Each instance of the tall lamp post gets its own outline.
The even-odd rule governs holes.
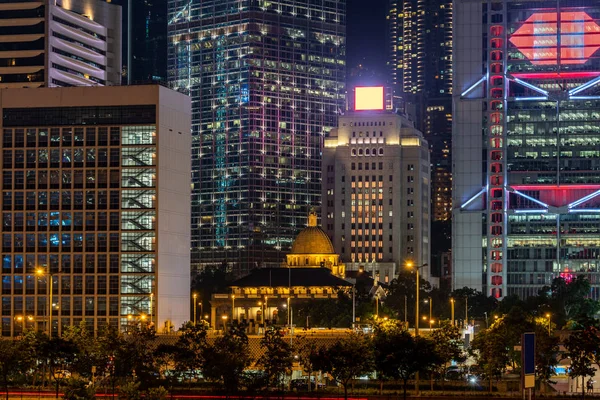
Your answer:
[[[551,315],[550,313],[546,313],[546,315],[545,315],[548,320],[548,334],[550,337],[551,333]]]
[[[406,263],[406,267],[410,269],[414,268],[416,275],[416,294],[415,309],[416,307],[415,314],[415,338],[419,336],[419,314],[420,316],[419,307],[419,302],[420,276],[419,269],[425,267],[429,264],[425,263],[420,266],[416,266],[410,261]],[[415,376],[415,390],[418,396],[419,392],[419,376],[418,371]]]
[[[406,325],[406,326],[408,330],[407,317],[407,295],[404,295],[404,322]]]
[[[429,296],[427,300],[424,302],[429,304],[429,319],[431,322],[432,318],[432,298],[430,297]]]
[[[235,296],[233,293],[231,297],[232,301],[232,309],[231,314],[232,324],[235,318]]]
[[[48,333],[48,337],[51,338],[52,334],[52,319],[53,321],[52,314],[53,308],[52,303],[53,281],[53,273],[48,271],[48,272],[44,271],[44,270],[40,268],[36,270],[36,275],[41,276],[46,276],[48,280]]]
[[[197,323],[197,311],[196,307],[197,303],[197,295],[195,292],[193,295],[193,323],[195,327]]]

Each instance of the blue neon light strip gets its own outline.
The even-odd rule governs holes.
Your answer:
[[[545,209],[521,209],[519,210],[515,210],[515,213],[531,213],[533,214],[546,213],[549,211]]]
[[[543,101],[548,100],[548,97],[517,97],[513,99],[516,101]]]
[[[599,83],[600,83],[600,76],[599,76],[578,87],[572,89],[568,91],[569,96],[575,95],[576,94],[593,86]]]
[[[475,83],[462,93],[461,92],[461,97],[463,97],[465,96],[473,90],[479,85],[486,80],[486,76],[485,76]]]
[[[591,199],[600,195],[600,190],[598,190],[588,195],[583,197],[580,199],[569,204],[568,207],[570,209],[575,207]]]
[[[545,203],[542,202],[534,198],[516,190],[513,192],[523,197],[540,205],[546,208],[550,207]]]
[[[570,209],[569,212],[572,213],[600,213],[600,209]]]
[[[549,92],[538,87],[521,80],[517,78],[515,78],[514,81],[526,87],[545,95],[546,96],[548,96]]]
[[[600,100],[600,96],[570,96],[569,99],[572,100]]]
[[[466,207],[476,199],[482,194],[486,191],[486,188],[482,188],[480,191],[464,203],[460,208],[462,209]]]

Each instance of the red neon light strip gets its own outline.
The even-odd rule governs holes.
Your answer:
[[[600,184],[584,185],[544,185],[535,184],[531,185],[510,185],[513,189],[518,190],[600,190]]]
[[[591,78],[595,77],[600,76],[600,71],[596,72],[577,72],[555,73],[550,73],[546,72],[538,73],[515,73],[511,74],[516,78],[525,79],[572,79]]]

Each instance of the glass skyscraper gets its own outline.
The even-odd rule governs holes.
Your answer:
[[[192,97],[192,268],[210,265],[226,265],[241,274],[255,267],[280,265],[297,232],[306,225],[309,208],[321,206],[321,155],[324,138],[337,123],[337,116],[345,106],[345,0],[324,1],[320,0],[170,0],[169,5],[169,40],[168,79],[171,87]]]
[[[498,298],[509,295],[532,296],[559,276],[568,281],[579,275],[585,276],[592,285],[590,297],[600,299],[600,34],[600,4],[595,0],[526,1],[461,1],[455,2],[453,159],[454,173],[453,257],[455,287],[472,286]]]

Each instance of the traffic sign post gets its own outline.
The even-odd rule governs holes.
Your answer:
[[[527,391],[529,400],[532,398],[532,393],[535,389],[535,333],[530,332],[522,334],[521,345],[522,368],[521,375],[522,379],[523,399],[526,399],[526,393]]]

